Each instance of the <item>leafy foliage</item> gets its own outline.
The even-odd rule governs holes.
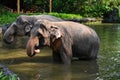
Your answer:
[[[24,10],[26,11],[39,12],[49,12],[49,0],[24,0]]]
[[[104,13],[109,11],[115,8],[118,8],[119,10],[120,0],[52,0],[52,12],[62,13],[66,13],[79,14],[83,16],[84,17],[102,17]],[[49,12],[49,0],[23,0],[24,4],[23,2],[24,6],[23,4],[24,7],[23,8],[25,12],[38,12],[42,13],[45,12]]]
[[[1,4],[0,7],[0,24],[5,24],[10,23],[14,21],[18,15],[19,14],[13,13],[12,13],[8,11],[5,9],[4,8]]]
[[[52,0],[52,12],[65,13],[79,14],[85,17],[102,17],[103,13],[111,10],[114,8],[118,8],[120,4],[120,0]],[[31,1],[27,0],[25,0],[23,1],[30,5],[33,4],[31,5],[35,5],[39,6],[40,10],[39,8],[38,12],[49,12],[49,0],[29,0]]]
[[[2,9],[0,8],[0,10],[2,10],[4,12],[0,13],[0,23],[1,25],[4,25],[8,23],[11,23],[16,20],[17,17],[19,16],[17,13],[12,13],[8,11],[5,11],[5,9],[2,8]],[[74,19],[74,18],[82,18],[82,16],[80,16],[79,14],[66,14],[66,13],[43,13],[43,14],[49,14],[49,15],[53,15],[53,16],[59,17],[59,18],[62,18],[62,19]],[[41,13],[31,13],[26,15],[40,15]],[[3,9],[3,10],[2,9]]]
[[[103,17],[103,14],[109,12],[113,9],[115,8],[120,9],[120,4],[120,0],[52,0],[52,12],[54,13],[50,13],[51,15],[65,19],[68,18],[77,18],[75,17],[80,18],[81,16],[84,17],[101,17],[99,18]],[[49,12],[49,0],[24,0],[24,7],[23,7],[26,12],[28,11],[34,13],[40,13]],[[3,8],[3,7],[0,6],[0,24],[4,24],[13,22],[16,18],[18,15],[14,13],[11,13]],[[120,10],[119,11],[119,19],[120,17]],[[77,16],[75,15],[72,14],[77,14]]]
[[[19,80],[18,76],[11,71],[5,66],[1,64],[0,65],[0,80]]]

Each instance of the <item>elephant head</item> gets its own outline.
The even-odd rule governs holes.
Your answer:
[[[10,43],[13,42],[15,34],[15,28],[14,30],[15,26],[14,24],[16,23],[12,23],[9,27],[10,28],[6,29],[6,31],[4,33],[3,39],[6,43]],[[6,33],[7,31],[7,35]],[[12,26],[14,27],[11,27]]]
[[[54,17],[55,16],[45,15],[40,15],[36,16],[38,15],[34,16],[32,16],[22,15],[18,17],[16,21],[11,24],[9,28],[8,28],[4,34],[3,39],[6,43],[10,43],[14,42],[15,38],[18,36],[22,36],[26,35],[29,36],[30,34],[30,32],[35,22],[38,20],[46,19],[52,21],[62,21],[62,19]]]
[[[30,21],[31,20],[30,17],[24,15],[20,15],[22,16],[19,16],[15,22],[13,22],[5,32],[3,38],[3,39],[5,42],[10,44],[10,43],[14,42],[15,38],[18,36],[23,36],[27,34],[28,32],[29,34],[29,32],[32,27],[32,25]],[[29,21],[28,22],[28,20],[29,20]]]
[[[29,40],[28,41],[26,49],[27,49],[27,55],[31,57],[33,56],[40,51],[39,48],[46,46],[52,47],[50,46],[52,46],[52,42],[53,43],[58,39],[62,37],[62,35],[61,31],[58,26],[53,25],[49,22],[51,21],[43,20],[42,22],[40,21],[36,22],[36,23],[31,31],[31,35]]]

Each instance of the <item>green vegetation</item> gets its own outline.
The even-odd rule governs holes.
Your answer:
[[[114,8],[119,8],[120,2],[120,0],[52,0],[52,12],[65,13],[79,14],[85,17],[102,17],[103,13],[107,12],[113,9]],[[31,1],[27,0],[24,0],[24,2],[26,5],[24,6],[33,10],[37,10],[32,12],[49,12],[49,0],[29,0]],[[39,7],[39,11],[38,9],[32,9],[33,8],[35,7],[31,7],[29,6],[34,6]]]
[[[51,13],[29,13],[26,15],[38,15],[42,14],[51,15],[59,18],[66,19],[75,19],[73,18],[78,19],[82,18],[82,16],[78,14],[74,14],[62,13],[53,12]]]
[[[16,20],[16,19],[19,15],[17,13],[5,12],[5,14],[0,15],[0,24],[3,24],[1,25],[5,24],[10,23]],[[76,14],[72,14],[60,13],[45,13],[43,14],[47,14],[55,16],[59,18],[66,19],[71,19],[78,18],[79,19],[83,17],[81,16]],[[38,15],[41,13],[35,13],[33,14],[27,14],[30,15],[36,15],[34,14]]]
[[[8,75],[3,75],[3,72],[1,70],[0,75],[0,80],[17,80],[16,77],[16,75],[10,75],[12,76]]]
[[[0,5],[0,25],[10,23],[14,21],[18,15],[19,14],[13,13],[12,13],[3,8],[4,7]]]
[[[47,13],[49,14],[63,19],[72,19],[76,18],[74,19],[78,18],[79,19],[83,17],[77,14],[72,14],[60,13]]]
[[[119,13],[118,12],[119,19],[119,23],[120,21],[120,8],[118,9]]]
[[[18,79],[17,75],[8,70],[6,67],[2,66],[2,68],[0,65],[0,80],[18,80]]]
[[[120,9],[120,4],[120,0],[65,0],[67,1],[61,0],[52,0],[52,12],[54,13],[50,13],[51,15],[65,19],[67,18],[68,19],[74,18],[91,17],[102,18],[104,13],[106,13],[114,9],[115,8]],[[37,13],[45,13],[45,14],[49,12],[49,0],[29,0],[31,1],[27,0],[20,0],[23,1],[24,6],[23,4],[22,7],[23,5],[22,10],[23,8],[24,12],[31,12],[36,14]],[[16,18],[18,15],[14,13],[11,13],[6,10],[2,7],[0,5],[0,24],[4,24],[13,22]],[[119,17],[120,15],[120,10],[119,11]]]
[[[11,23],[16,20],[16,19],[19,15],[16,13],[12,13],[8,11],[1,6],[0,7],[0,13],[1,11],[0,16],[0,25],[5,25],[3,24]],[[42,14],[47,14],[51,15],[64,19],[72,19],[77,18],[81,18],[83,17],[77,14],[73,14],[59,13],[44,13]],[[30,15],[39,15],[43,13],[29,13],[31,14],[27,14]]]
[[[4,14],[0,15],[0,24],[5,24],[13,22],[15,19],[16,21],[16,19],[18,15],[18,14],[7,12]]]

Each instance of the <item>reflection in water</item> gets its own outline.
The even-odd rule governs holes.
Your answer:
[[[0,55],[1,59],[0,57],[0,62],[8,66],[13,71],[19,75],[22,80],[94,80],[98,75],[97,76],[98,72],[98,66],[96,61],[80,61],[74,60],[72,61],[72,65],[70,66],[65,65],[61,64],[56,64],[52,62],[52,57],[51,50],[47,48],[47,52],[46,49],[43,49],[41,53],[32,58],[30,58],[25,54],[25,50],[23,49],[1,49],[1,53],[2,52]]]
[[[20,75],[21,80],[119,80],[120,78],[120,38],[120,25],[118,24],[114,25],[93,25],[91,26],[95,29],[99,36],[101,41],[99,55],[99,57],[97,61],[81,61],[73,60],[71,66],[67,66],[62,64],[54,64],[52,60],[52,53],[50,49],[48,48],[43,49],[41,52],[34,57],[31,58],[26,55],[26,50],[24,49],[12,49],[0,48],[0,63],[7,65],[12,71],[18,74],[19,77]],[[18,46],[14,46],[15,48],[21,46],[20,42]],[[2,46],[0,41],[0,47]],[[15,45],[19,43],[14,44]],[[23,40],[22,41],[23,43]]]
[[[60,80],[94,80],[97,76],[98,71],[98,67],[96,61],[89,61],[91,62],[85,61],[73,61],[71,66],[61,65],[63,64],[59,65],[61,64],[55,64],[57,65],[53,64],[50,68],[51,70],[47,77],[44,75],[44,77],[42,76],[40,77],[46,78],[48,80],[57,80],[55,79]],[[43,72],[40,73],[41,75],[45,73]]]

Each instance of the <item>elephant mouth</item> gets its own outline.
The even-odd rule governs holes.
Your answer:
[[[39,46],[36,46],[35,45],[33,54],[40,53],[40,51]]]
[[[27,51],[27,55],[30,57],[36,56],[34,55],[40,52],[39,45],[39,41],[37,37],[34,38],[30,39],[28,42],[26,47]]]
[[[39,53],[40,53],[40,51],[39,46],[35,45],[31,53],[33,54],[28,55],[28,56],[32,57]]]
[[[40,44],[35,42],[34,44],[34,40],[29,40],[26,48],[27,50],[27,55],[30,57],[32,57],[36,55],[36,54],[40,52],[39,45]]]
[[[28,52],[31,50],[27,51],[28,56],[31,57],[35,56],[36,54],[40,53],[40,51],[39,46],[34,46],[34,48],[30,51],[32,52]]]

